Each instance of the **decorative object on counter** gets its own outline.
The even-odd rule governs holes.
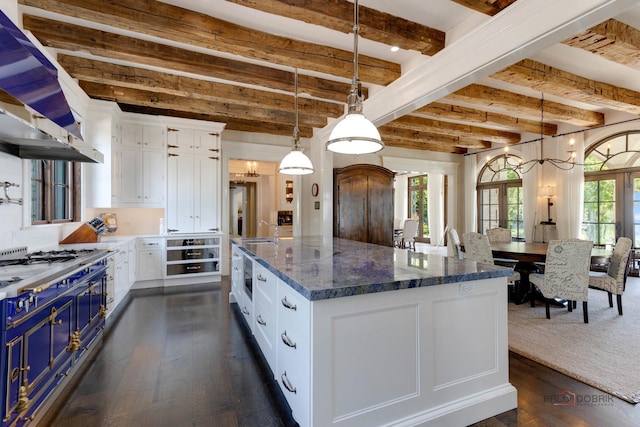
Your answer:
[[[5,203],[8,204],[14,204],[23,205],[23,200],[22,198],[16,199],[10,197],[8,193],[8,188],[10,187],[14,187],[18,188],[20,184],[12,183],[5,181],[6,182],[1,182],[0,184],[4,189],[4,197],[0,199],[0,205]]]
[[[115,213],[102,213],[101,212],[100,217],[105,223],[106,228],[106,232],[113,233],[118,230],[117,218],[117,214]]]
[[[309,174],[314,172],[313,166],[310,160],[303,152],[299,145],[299,138],[300,140],[298,121],[298,99],[297,95],[298,87],[298,71],[296,67],[295,72],[294,96],[295,122],[293,136],[293,144],[292,151],[284,157],[279,166],[279,171],[281,174],[296,175],[302,175]]]
[[[81,226],[60,242],[61,244],[82,243],[93,243],[98,242],[98,236],[107,230],[107,226],[102,218],[96,217],[89,221],[81,225]]]
[[[361,87],[361,83],[358,77],[358,37],[359,33],[358,16],[359,9],[358,0],[354,1],[354,73],[352,83],[351,90],[348,96],[348,111],[346,116],[333,128],[326,146],[329,151],[344,154],[365,154],[377,152],[384,148],[380,135],[375,125],[366,118],[363,113],[363,98]]]

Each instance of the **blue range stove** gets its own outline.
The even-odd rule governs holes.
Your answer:
[[[27,424],[38,417],[38,409],[52,392],[66,379],[105,326],[107,251],[94,249],[86,250],[61,250],[27,253],[25,248],[0,252],[0,292],[6,293],[6,297],[0,302],[1,340],[4,345],[0,355],[1,413],[3,426]]]

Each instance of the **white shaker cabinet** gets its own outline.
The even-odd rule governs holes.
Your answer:
[[[221,173],[219,147],[219,133],[170,128],[168,142],[168,183],[167,228],[170,233],[185,233],[221,231],[220,197],[221,191]]]
[[[113,193],[114,205],[125,207],[165,207],[166,181],[166,152],[165,148],[166,140],[164,127],[158,125],[139,123],[144,119],[130,114],[120,125],[120,144],[113,153],[114,171],[116,182],[112,185],[118,189]]]
[[[136,279],[139,281],[150,280],[155,280],[163,278],[162,277],[164,238],[139,238],[137,245],[137,275]]]

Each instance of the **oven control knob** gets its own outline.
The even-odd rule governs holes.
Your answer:
[[[38,298],[36,295],[32,294],[31,294],[28,299],[29,305],[36,307],[37,307],[37,302]]]
[[[22,298],[18,300],[16,304],[17,310],[18,312],[22,311],[25,307],[25,300]]]

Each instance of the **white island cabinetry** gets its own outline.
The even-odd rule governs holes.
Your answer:
[[[254,337],[300,426],[367,426],[468,425],[517,407],[517,392],[509,382],[508,366],[506,269],[500,267],[478,268],[476,264],[452,258],[416,253],[365,243],[318,237],[296,237],[273,244],[234,243],[232,253],[253,258],[253,302],[247,305],[246,295],[240,308],[252,307],[255,315],[244,317]],[[361,257],[352,254],[366,251],[370,265]],[[274,314],[276,329],[271,329]]]

